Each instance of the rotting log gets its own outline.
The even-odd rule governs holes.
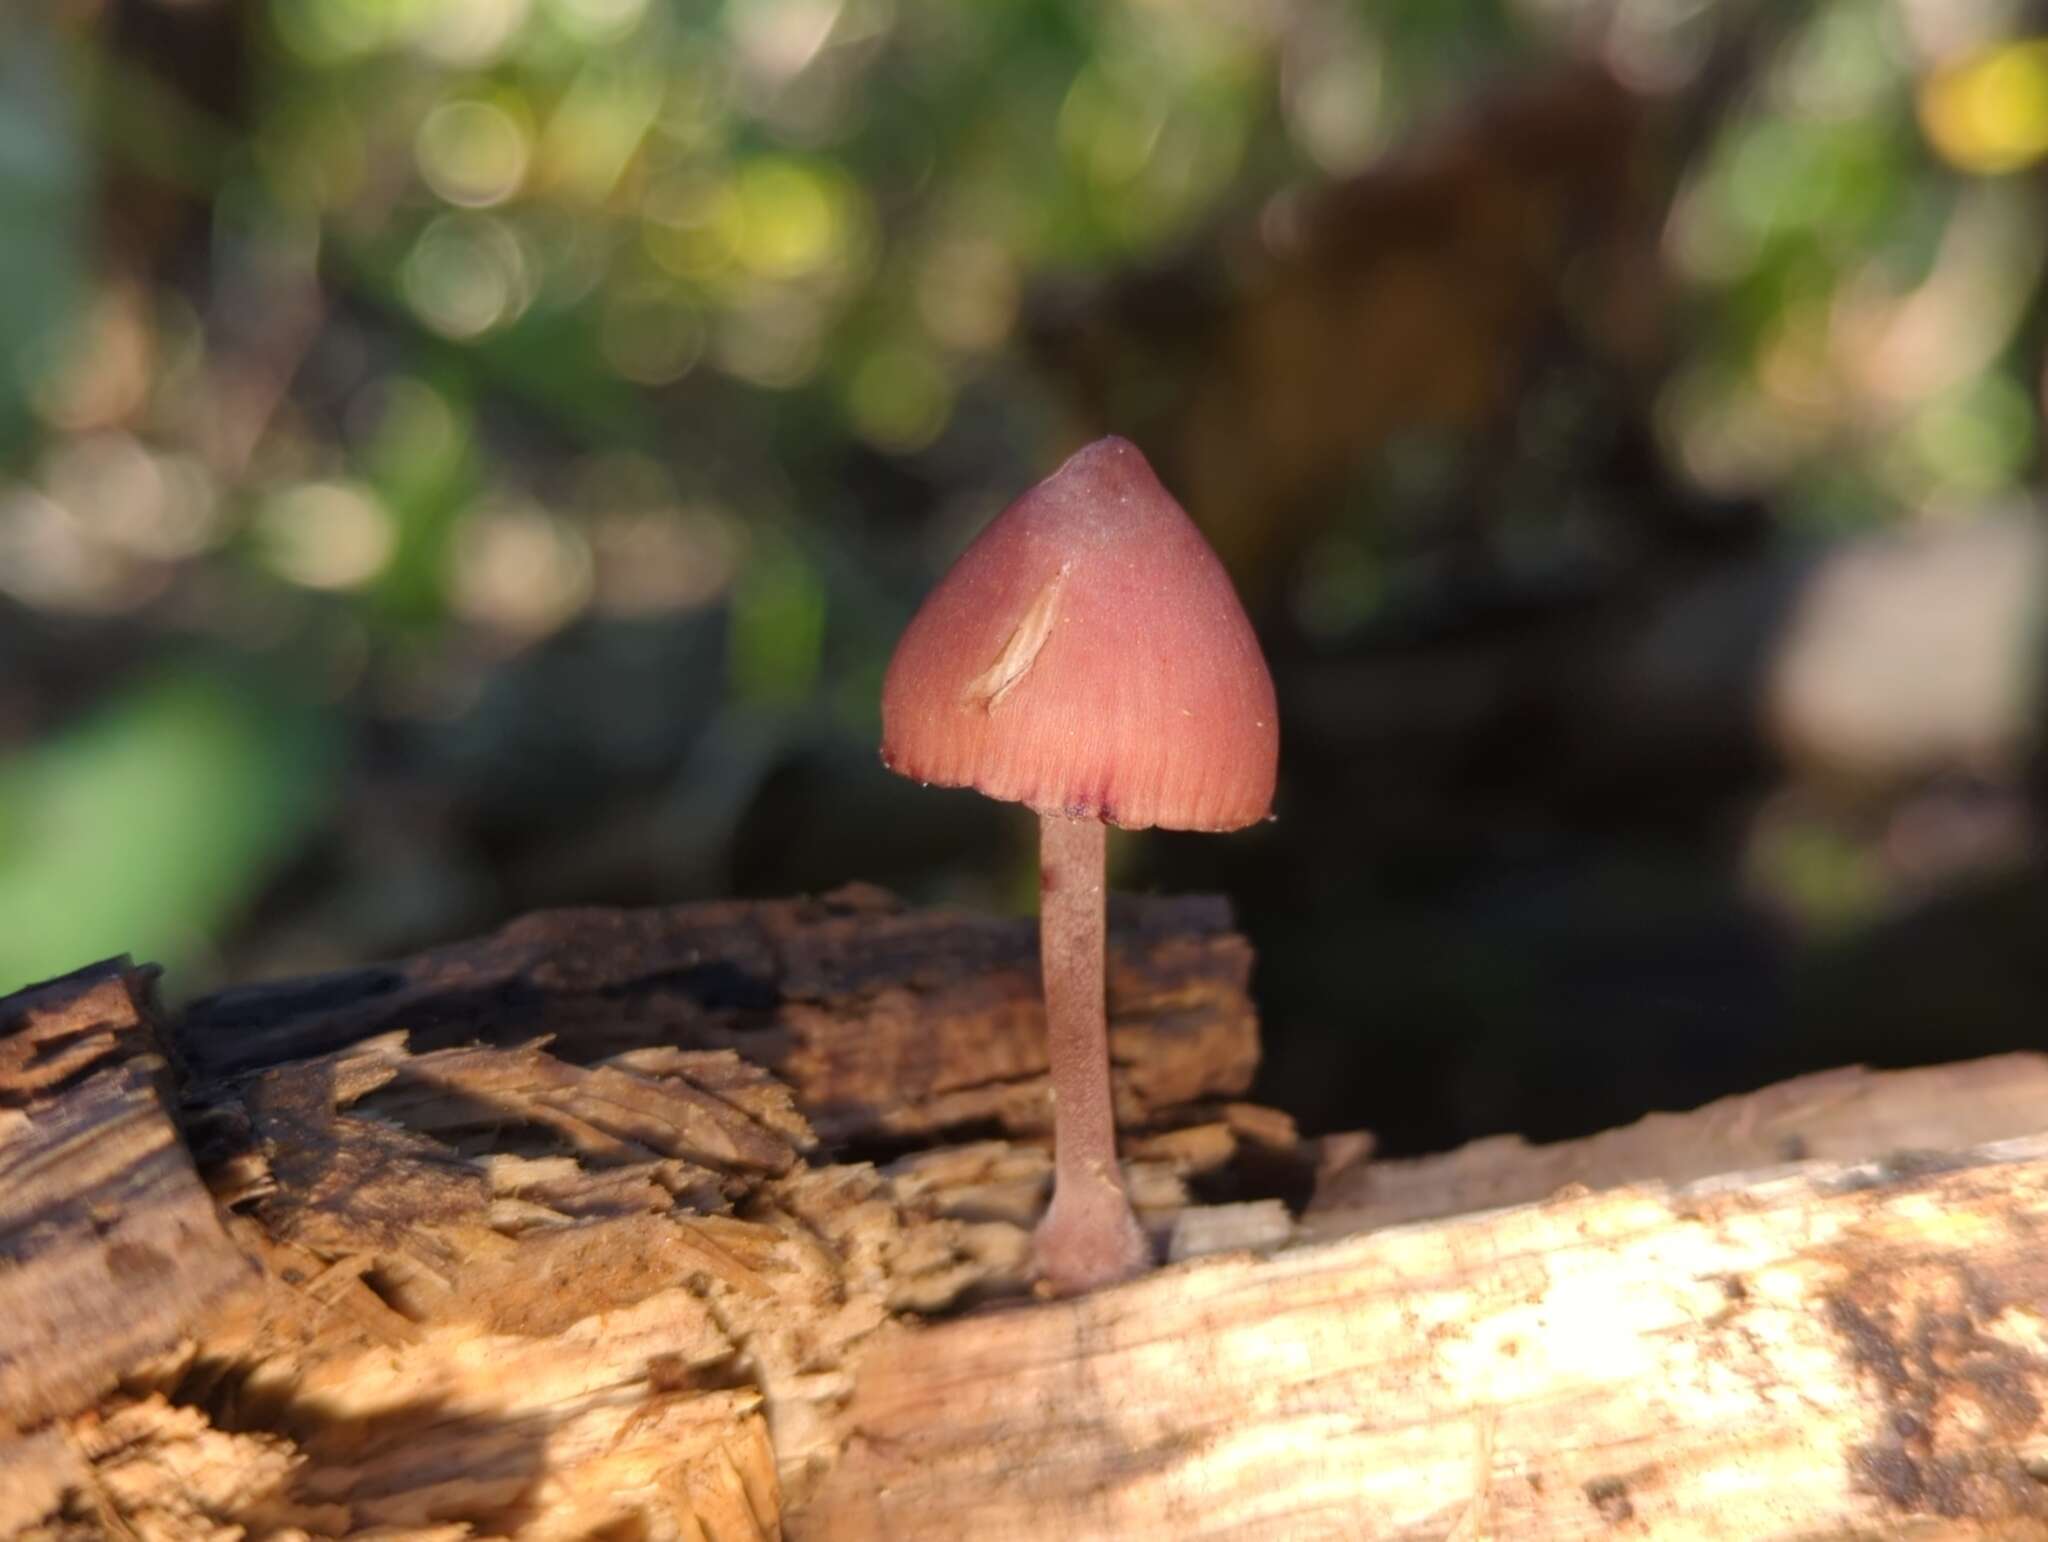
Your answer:
[[[718,903],[635,911],[593,909],[534,913],[486,938],[433,950],[399,963],[232,990],[194,1004],[177,1041],[194,1077],[205,1081],[326,1052],[399,1028],[417,1051],[471,1043],[510,1044],[553,1035],[557,1054],[583,1063],[644,1047],[735,1051],[787,1084],[823,1139],[913,1141],[975,1124],[1016,1134],[1050,1127],[1034,923],[906,909],[879,890],[854,886],[823,900]],[[1252,958],[1220,899],[1195,897],[1115,901],[1108,990],[1119,1119],[1141,1125],[1168,1107],[1248,1087],[1258,1054],[1256,1021],[1246,992]]]
[[[1172,1267],[1079,1301],[1032,1297],[1027,1238],[1050,1181],[1031,991],[1029,925],[918,913],[867,890],[816,901],[532,918],[488,939],[375,971],[249,989],[158,1019],[144,972],[108,964],[0,1005],[0,1165],[43,1154],[37,1207],[0,1185],[1,1386],[0,1537],[629,1535],[715,1538],[1426,1537],[2048,1535],[2048,1074],[2040,1056],[1900,1073],[1838,1072],[1555,1148],[1491,1142],[1426,1162],[1370,1165],[1362,1137],[1299,1142],[1282,1115],[1238,1102],[1249,1060],[1248,957],[1219,905],[1166,901],[1119,909],[1117,1005],[1132,1193]],[[109,1089],[128,1095],[141,1177],[107,1187],[123,1144],[80,1137]],[[112,1260],[165,1216],[187,1226],[166,1275],[127,1279]],[[908,1022],[933,1042],[884,1041],[903,1093],[847,1067],[859,1031]],[[1132,1064],[1133,1049],[1188,1058],[1165,1078]]]

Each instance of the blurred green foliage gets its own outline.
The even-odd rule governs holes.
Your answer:
[[[1608,0],[1115,0],[736,0],[684,7],[644,0],[104,0],[0,31],[0,593],[41,617],[146,618],[179,664],[94,709],[62,703],[54,738],[17,744],[0,765],[0,988],[116,947],[193,958],[343,795],[306,725],[204,668],[211,649],[296,650],[309,711],[434,723],[462,713],[504,663],[589,617],[623,625],[718,613],[717,677],[674,681],[668,711],[733,733],[729,752],[678,752],[668,803],[722,808],[727,831],[780,742],[833,720],[858,741],[902,606],[1038,460],[1060,408],[1026,364],[1021,321],[1034,286],[1156,259],[1304,188],[1383,166],[1416,131],[1508,76],[1592,55],[1646,95],[1684,89],[1732,28],[1766,39],[1737,96],[1685,166],[1663,240],[1685,319],[1656,419],[1671,462],[1709,492],[1761,496],[1811,528],[1866,527],[1954,499],[1990,499],[2032,478],[2040,423],[2028,352],[2048,235],[2031,172],[2048,152],[2048,55],[1989,0],[1825,0],[1785,7]],[[1356,624],[1394,588],[1377,548],[1340,534],[1294,597],[1306,632]],[[935,506],[911,529],[845,485],[847,465],[902,467]],[[158,55],[127,24],[183,10],[207,47]]]
[[[53,39],[35,34],[18,23],[0,22],[0,231],[0,329],[0,464],[24,451],[35,425],[28,396],[35,371],[44,364],[61,322],[74,311],[82,291],[84,231],[89,195],[89,157],[78,108],[56,68],[62,53]]]
[[[238,689],[214,675],[176,669],[139,682],[63,732],[0,765],[0,916],[0,978],[25,982],[58,971],[64,960],[84,961],[126,952],[145,959],[198,960],[270,871],[304,838],[327,796],[333,765],[322,723],[302,711],[283,709],[258,689]]]

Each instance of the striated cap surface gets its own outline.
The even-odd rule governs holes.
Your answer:
[[[998,516],[954,564],[909,624],[892,657],[882,690],[883,760],[895,772],[929,783],[967,787],[1047,813],[1099,818],[1128,829],[1236,830],[1269,814],[1277,767],[1278,725],[1271,679],[1252,629],[1220,560],[1133,444],[1112,436],[1082,449]]]

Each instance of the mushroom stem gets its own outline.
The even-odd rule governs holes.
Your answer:
[[[1105,825],[1097,819],[1041,814],[1041,954],[1055,1113],[1055,1181],[1052,1201],[1033,1238],[1042,1275],[1059,1290],[1077,1291],[1131,1277],[1151,1264],[1150,1246],[1134,1216],[1117,1162],[1105,1005]]]

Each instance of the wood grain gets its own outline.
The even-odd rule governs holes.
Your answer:
[[[2048,1263],[2038,1241],[2048,1223],[2048,1138],[2036,1136],[1912,1167],[1813,1162],[1777,1177],[1633,1188],[1178,1268],[1094,1297],[879,1335],[862,1360],[844,1460],[791,1525],[792,1537],[1040,1539],[1595,1537],[1792,1539],[1905,1535],[1910,1522],[1965,1536],[2048,1534],[2048,1485],[2034,1475],[2048,1451]]]
[[[1596,1189],[1652,1180],[1681,1183],[1723,1173],[1764,1170],[1805,1159],[1861,1161],[1893,1154],[1957,1150],[2048,1129],[2048,1055],[2018,1053],[1892,1073],[1851,1066],[1808,1075],[1681,1113],[1655,1113],[1627,1126],[1576,1140],[1536,1145],[1516,1136],[1487,1137],[1449,1153],[1407,1160],[1373,1160],[1369,1142],[1331,1140],[1303,1225],[1308,1235],[1337,1236],[1371,1228],[1528,1203],[1575,1184]]]
[[[201,1312],[250,1276],[247,1263],[229,1241],[160,1096],[164,1062],[156,1055],[146,1005],[151,975],[115,959],[0,1002],[0,1175],[0,1435],[85,1406],[111,1385],[121,1370],[174,1341]]]

